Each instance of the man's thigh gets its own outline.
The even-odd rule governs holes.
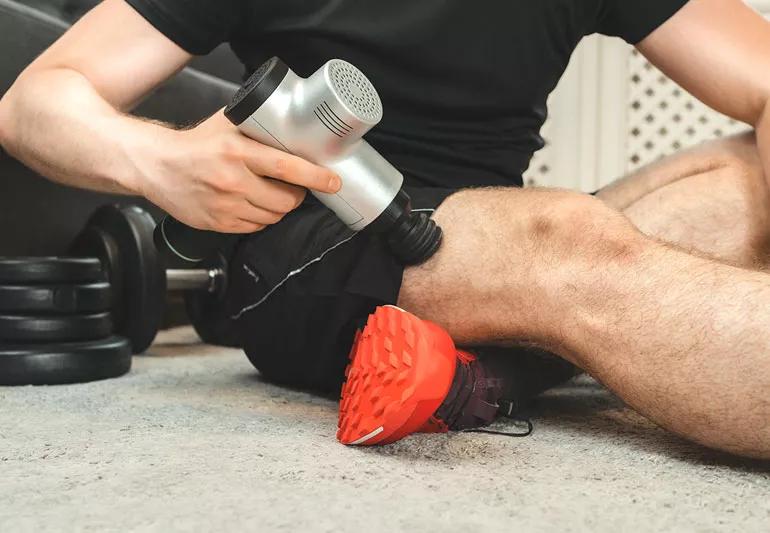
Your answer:
[[[667,186],[696,175],[706,174],[722,169],[731,168],[735,173],[751,175],[743,177],[754,183],[758,178],[763,180],[761,159],[757,148],[756,137],[752,131],[706,142],[659,159],[607,185],[598,193],[599,197],[616,209],[623,210],[647,195]]]
[[[609,205],[621,211],[645,234],[675,245],[685,250],[700,253],[721,261],[748,268],[764,266],[767,261],[768,228],[770,228],[770,194],[753,134],[747,133],[724,139],[709,142],[658,161],[604,188],[596,195]]]
[[[555,189],[488,188],[461,191],[448,198],[436,211],[434,218],[444,231],[444,242],[436,255],[423,265],[408,268],[404,271],[398,306],[444,326],[458,343],[467,345],[490,344],[531,343],[547,349],[551,347],[547,332],[552,331],[552,320],[561,301],[560,295],[551,292],[554,287],[563,287],[571,269],[593,268],[606,259],[615,259],[631,253],[638,233],[624,216],[590,195]]]

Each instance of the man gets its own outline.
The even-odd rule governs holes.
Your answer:
[[[770,25],[739,0],[544,0],[537,2],[318,0],[275,1],[105,0],[31,65],[0,102],[0,139],[7,150],[39,172],[63,183],[146,196],[176,217],[196,227],[247,234],[233,256],[231,303],[244,332],[246,353],[263,374],[277,381],[329,390],[339,385],[354,332],[379,304],[399,304],[378,309],[357,342],[341,409],[340,438],[345,443],[385,443],[419,430],[473,427],[489,422],[497,405],[524,397],[572,373],[560,363],[515,346],[526,345],[548,350],[595,376],[641,413],[671,430],[705,445],[749,456],[770,457],[770,277],[760,272],[766,257],[769,200],[765,169],[770,165],[770,80]],[[300,206],[305,187],[331,193],[341,185],[333,173],[244,138],[219,113],[195,128],[178,130],[128,117],[124,112],[191,59],[228,40],[249,71],[274,54],[305,76],[333,56],[348,60],[367,73],[382,96],[387,116],[367,139],[404,173],[416,208],[433,211],[446,236],[439,253],[422,266],[401,270],[376,239],[349,233],[329,212],[312,202]],[[563,191],[517,189],[532,152],[539,148],[545,103],[582,36],[596,32],[620,36],[694,94],[718,110],[754,126],[756,134],[713,143],[655,165],[598,193],[599,198]],[[448,335],[463,346],[486,347],[458,353]]]

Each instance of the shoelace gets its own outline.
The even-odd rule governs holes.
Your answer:
[[[471,429],[465,430],[462,432],[468,432],[489,434],[516,438],[520,438],[530,436],[534,431],[534,425],[530,418],[520,418],[514,415],[518,410],[518,402],[507,400],[498,400],[502,412],[502,416],[514,422],[526,424],[527,430],[519,433],[505,432],[495,430],[483,429]]]
[[[460,430],[460,432],[469,433],[479,433],[516,438],[529,437],[534,431],[534,426],[531,419],[506,417],[513,421],[526,424],[526,430],[519,433],[508,432],[486,429],[472,429]]]

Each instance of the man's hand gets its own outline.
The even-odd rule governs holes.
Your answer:
[[[176,218],[192,227],[228,233],[244,233],[258,231],[281,220],[286,214],[300,205],[306,195],[306,188],[326,193],[336,193],[341,185],[340,178],[331,171],[279,150],[263,145],[241,134],[221,111],[196,127],[188,130],[170,131],[158,148],[155,157],[135,161],[143,176],[137,187],[142,194]]]

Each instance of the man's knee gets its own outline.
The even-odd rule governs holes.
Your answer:
[[[554,287],[584,272],[603,268],[610,262],[632,260],[645,240],[624,216],[592,196],[561,190],[495,188],[462,191],[448,198],[435,213],[434,218],[444,231],[444,242],[436,256],[423,265],[406,269],[399,301],[401,305],[447,326],[454,326],[452,320],[466,315],[471,308],[479,323],[494,323],[510,310],[517,311],[535,302],[548,300],[554,293]],[[507,299],[501,308],[501,299]],[[470,332],[467,338],[475,338]]]
[[[555,191],[541,190],[542,208],[531,210],[528,237],[536,247],[556,256],[568,259],[577,257],[586,260],[602,260],[608,257],[623,258],[633,253],[639,234],[627,218],[593,196],[565,191]]]
[[[439,252],[439,256],[459,254],[470,256],[481,261],[500,254],[506,260],[519,259],[535,264],[560,258],[566,260],[578,256],[585,260],[624,256],[632,253],[640,235],[626,217],[592,196],[564,190],[550,189],[516,189],[494,188],[462,191],[448,198],[436,212],[435,218],[446,234],[445,250]]]

